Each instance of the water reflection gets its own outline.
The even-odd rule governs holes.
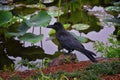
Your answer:
[[[87,34],[88,32],[93,31],[99,32],[102,27],[96,23],[100,22],[98,21],[100,20],[95,17],[95,16],[87,14],[87,11],[83,10],[80,10],[70,13],[63,14],[60,18],[60,22],[64,23],[68,23],[75,24],[79,23],[83,24],[81,23],[90,25],[89,29],[87,29],[79,32],[83,32]]]

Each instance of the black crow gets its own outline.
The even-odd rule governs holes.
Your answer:
[[[63,48],[67,49],[69,53],[73,51],[74,50],[80,51],[81,52],[85,55],[93,62],[97,62],[97,61],[93,56],[93,55],[96,56],[96,54],[86,49],[85,48],[73,35],[65,30],[63,26],[60,22],[56,22],[56,23],[53,24],[55,25],[49,25],[46,27],[51,28],[52,28],[56,30],[56,37],[59,42]]]

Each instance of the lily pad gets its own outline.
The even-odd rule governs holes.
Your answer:
[[[110,7],[106,7],[105,10],[108,11],[115,11],[120,12],[120,7],[118,6],[108,6]]]
[[[14,36],[21,36],[25,34],[30,27],[24,22],[22,22],[19,26],[18,24],[17,32],[8,32],[9,35]]]
[[[7,10],[5,11],[9,10],[13,10],[14,8],[14,6],[8,5],[4,5],[0,4],[0,10]]]
[[[73,32],[69,32],[81,43],[84,43],[88,41],[88,38],[82,37],[83,36],[78,36],[74,33]]]
[[[70,27],[70,24],[64,24],[64,28],[67,29]],[[55,30],[53,28],[49,33],[50,35],[55,33]]]
[[[57,17],[62,15],[63,14],[65,13],[61,10],[60,11],[58,7],[50,7],[48,10],[48,14],[54,17]]]
[[[89,28],[90,26],[86,24],[76,24],[71,27],[74,28],[77,30],[85,30]]]
[[[11,18],[12,20],[12,13],[8,11],[0,11],[0,26],[1,26],[10,21]]]
[[[65,14],[61,11],[59,12],[57,11],[48,11],[48,14],[54,17],[57,17],[63,14]]]
[[[32,25],[30,26],[39,27],[45,27],[50,23],[51,19],[50,15],[47,15],[49,14],[45,11],[41,11],[39,12],[37,13],[39,14],[33,14],[35,15],[31,16],[30,21],[29,19],[28,24]]]
[[[105,19],[105,21],[110,22],[112,22],[119,26],[120,24],[120,19],[118,18],[113,18],[111,19]]]
[[[29,42],[33,43],[33,44],[38,42],[42,40],[43,36],[43,34],[37,35],[31,33],[27,33],[22,36],[18,37],[20,40]]]
[[[120,6],[120,1],[118,2],[112,3],[116,6]]]

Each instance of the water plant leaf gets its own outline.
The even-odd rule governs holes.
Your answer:
[[[115,11],[120,12],[120,7],[118,6],[108,6],[110,7],[106,7],[105,10],[108,11]]]
[[[74,33],[73,32],[69,32],[81,43],[84,43],[88,41],[88,38],[82,37],[83,36],[78,36]]]
[[[43,34],[37,35],[31,33],[27,33],[22,36],[18,37],[19,39],[23,41],[27,41],[33,43],[33,44],[38,42],[42,40],[43,36]]]
[[[39,13],[32,16],[31,17],[29,21],[28,21],[31,26],[42,27],[46,27],[49,23],[51,20],[50,14],[49,16],[48,13],[45,11],[39,11],[41,12],[37,12]]]
[[[4,5],[0,4],[0,10],[10,10],[14,9],[14,6],[10,5]]]
[[[117,33],[117,35],[120,35],[120,29]]]
[[[48,11],[48,14],[54,17],[57,17],[62,15],[63,14],[65,13],[63,11],[58,9],[57,7],[50,7]]]
[[[10,21],[11,18],[12,20],[12,13],[8,11],[0,11],[0,26],[1,26]]]
[[[120,6],[120,1],[118,2],[112,3],[116,6]]]
[[[76,24],[71,27],[74,28],[77,30],[85,30],[89,28],[90,26],[86,24]]]
[[[64,24],[64,28],[67,29],[70,27],[70,24]],[[55,33],[55,30],[53,28],[49,33],[50,35]]]
[[[120,19],[118,18],[113,18],[111,19],[105,19],[105,21],[110,22],[116,23],[116,25],[120,25]]]
[[[26,32],[30,27],[24,22],[22,22],[19,26],[18,24],[17,32],[8,32],[9,35],[14,36],[20,36],[25,34]]]
[[[62,15],[64,13],[62,11],[58,12],[59,11],[49,11],[48,14],[54,17],[56,17]]]

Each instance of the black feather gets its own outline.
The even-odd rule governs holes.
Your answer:
[[[92,56],[96,56],[96,54],[84,48],[84,46],[71,34],[65,30],[63,26],[60,22],[57,22],[53,25],[46,26],[49,28],[52,28],[56,30],[56,37],[61,45],[62,47],[66,49],[70,52],[74,50],[80,51],[81,52],[85,55],[93,62],[97,62],[97,60]]]

